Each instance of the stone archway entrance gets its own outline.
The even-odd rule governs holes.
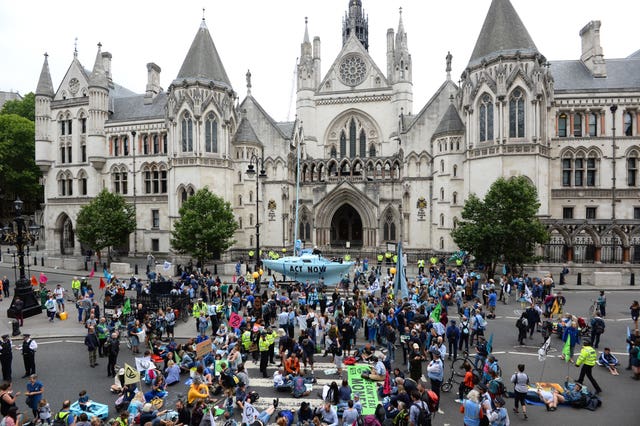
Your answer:
[[[58,231],[60,237],[59,241],[60,247],[60,253],[64,255],[73,255],[75,246],[75,233],[73,228],[73,224],[69,216],[63,214],[60,218],[58,222],[59,226]]]
[[[330,246],[343,249],[348,241],[351,247],[363,247],[363,229],[362,220],[359,214],[351,204],[343,204],[334,214],[331,221],[330,236]]]

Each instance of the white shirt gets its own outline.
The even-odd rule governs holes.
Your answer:
[[[247,401],[244,402],[244,408],[242,414],[242,422],[250,425],[254,423],[257,419],[259,415],[259,411],[249,403],[248,399]]]
[[[56,287],[54,290],[54,294],[56,299],[63,299],[64,297],[64,288],[60,287]]]

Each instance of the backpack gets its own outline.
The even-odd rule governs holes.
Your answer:
[[[595,321],[594,326],[594,331],[599,334],[600,334],[604,333],[605,329],[605,324],[603,320],[599,319]]]
[[[393,425],[396,426],[408,426],[409,422],[409,413],[404,408],[403,410],[399,412],[393,420]]]
[[[419,413],[417,419],[416,425],[423,426],[431,425],[430,412],[432,404],[432,399],[429,394],[430,390],[427,392],[427,396],[428,402],[426,402],[427,407],[424,406],[425,402],[426,401],[422,401],[422,404],[415,403],[419,410]],[[437,395],[436,397],[436,403],[437,401]]]
[[[68,419],[70,412],[58,412],[55,416],[53,420],[52,426],[67,426],[68,422]]]

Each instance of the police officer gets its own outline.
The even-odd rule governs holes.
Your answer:
[[[37,344],[35,340],[31,339],[31,335],[29,333],[25,333],[23,336],[22,352],[25,369],[25,374],[21,378],[26,378],[33,374],[36,374],[35,354],[37,349]]]
[[[425,260],[423,259],[419,259],[417,263],[418,269],[419,274],[422,275],[424,274]]]
[[[241,339],[243,353],[249,353],[251,345],[251,331],[249,326],[248,325],[243,333],[242,332]]]
[[[277,332],[276,330],[271,328],[272,327],[268,327],[267,332],[267,340],[269,344],[269,351],[268,349],[269,357],[269,361],[271,364],[275,364],[274,355],[275,341],[278,336]]]
[[[577,368],[581,366],[580,374],[577,383],[583,384],[585,376],[589,379],[597,394],[601,392],[602,390],[599,385],[595,380],[592,374],[592,370],[597,361],[597,354],[595,349],[591,345],[591,341],[586,339],[582,342],[582,349],[575,364]]]
[[[2,336],[0,343],[0,361],[2,368],[3,381],[7,382],[11,382],[12,378],[12,343],[10,339],[8,333]]]
[[[269,348],[270,344],[268,339],[266,330],[262,330],[260,333],[260,337],[258,343],[258,347],[260,354],[260,371],[263,375],[263,379],[268,377],[267,373],[267,369],[269,354]]]

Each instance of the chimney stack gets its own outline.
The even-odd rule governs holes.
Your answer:
[[[112,83],[111,64],[112,57],[112,54],[108,52],[104,52],[100,55],[102,55],[103,68],[104,68],[107,79],[108,82],[111,87]]]
[[[593,77],[600,78],[607,77],[606,65],[603,54],[602,48],[600,44],[600,31],[601,21],[590,21],[579,33],[582,40],[582,49],[581,60],[590,71]]]
[[[162,87],[160,87],[160,76],[161,68],[157,64],[153,63],[148,63],[147,66],[148,75],[148,79],[146,87],[146,91],[144,99],[144,104],[151,104],[156,95],[163,91]]]

